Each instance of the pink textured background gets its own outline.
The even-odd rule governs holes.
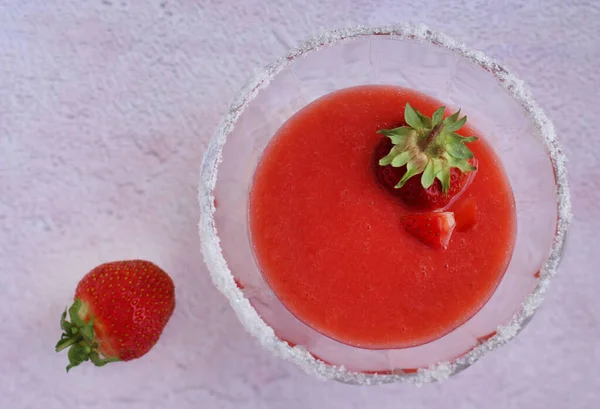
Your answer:
[[[516,2],[483,0],[402,2],[394,0],[367,1],[33,0],[0,0],[0,326],[0,408],[215,408],[317,408],[459,408],[600,408],[600,264],[597,250],[600,210],[600,137],[599,130],[600,4],[593,0]],[[537,317],[516,340],[446,383],[416,387],[402,385],[362,388],[314,380],[291,364],[270,356],[241,328],[224,298],[212,287],[198,247],[196,187],[202,153],[223,112],[250,72],[281,55],[287,47],[318,28],[356,24],[394,23],[401,20],[423,22],[497,58],[524,79],[556,125],[569,157],[575,217],[561,271]],[[99,262],[135,256],[154,260],[172,274],[177,286],[178,307],[159,344],[142,360],[97,369],[87,365],[65,375],[66,356],[52,352],[59,335],[58,319],[81,276]]]

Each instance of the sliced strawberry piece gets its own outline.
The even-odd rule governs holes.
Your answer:
[[[456,224],[453,212],[433,212],[431,213],[417,214],[405,216],[402,221],[404,227],[407,232],[420,241],[432,248],[439,249],[446,249]]]

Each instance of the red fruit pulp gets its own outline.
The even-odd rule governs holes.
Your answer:
[[[325,335],[348,344],[368,348],[399,348],[422,344],[443,336],[463,323],[479,310],[490,297],[504,274],[511,256],[515,237],[515,208],[510,186],[498,159],[483,137],[467,126],[458,131],[463,135],[477,135],[481,140],[468,144],[479,162],[479,169],[470,186],[456,202],[469,199],[475,203],[478,223],[464,231],[454,231],[445,251],[425,246],[402,228],[401,218],[415,212],[399,203],[398,199],[382,189],[374,176],[373,157],[381,138],[377,130],[395,127],[402,121],[404,105],[408,102],[428,117],[443,103],[416,92],[392,86],[371,85],[344,89],[322,97],[301,110],[283,125],[266,149],[256,170],[250,195],[249,212],[250,232],[256,259],[264,277],[285,306],[298,318]]]

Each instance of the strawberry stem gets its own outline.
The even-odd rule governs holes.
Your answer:
[[[443,128],[443,124],[441,123],[435,126],[431,131],[428,136],[424,139],[420,148],[424,151],[435,141],[437,137],[441,132]]]
[[[72,345],[77,343],[83,340],[83,336],[76,336],[78,337],[71,338],[67,338],[63,340],[59,341],[55,349],[56,352],[59,352],[71,346]]]

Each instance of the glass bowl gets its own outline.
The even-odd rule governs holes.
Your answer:
[[[216,286],[229,300],[243,325],[267,349],[320,377],[356,384],[374,384],[400,381],[418,383],[444,379],[468,367],[488,352],[507,342],[519,333],[538,308],[561,259],[570,217],[570,206],[564,157],[551,122],[531,98],[523,84],[498,63],[442,34],[434,32],[423,26],[399,25],[389,27],[334,30],[312,37],[258,74],[241,90],[210,142],[202,165],[199,199],[201,208],[200,233],[204,258]],[[254,258],[248,231],[248,195],[255,168],[265,147],[281,125],[297,111],[312,101],[332,91],[362,84],[391,84],[414,89],[436,98],[468,115],[470,125],[483,134],[501,159],[514,192],[517,214],[517,234],[514,252],[507,271],[492,297],[478,313],[451,333],[424,345],[403,349],[371,350],[348,346],[320,334],[294,317],[281,303],[262,277]]]

